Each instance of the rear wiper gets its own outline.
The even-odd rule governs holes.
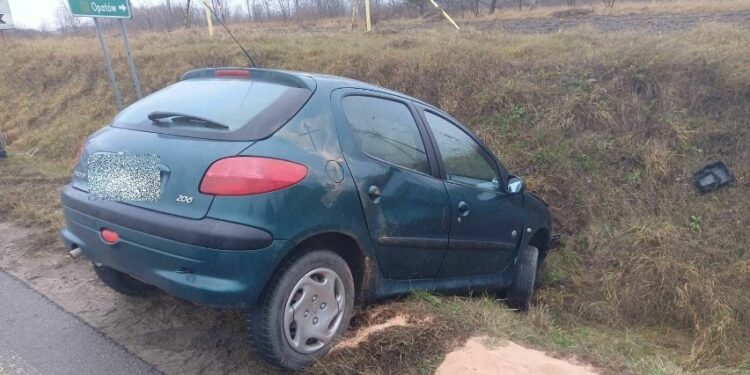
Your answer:
[[[229,126],[210,120],[203,118],[191,115],[181,113],[156,111],[149,114],[147,118],[155,123],[160,123],[160,120],[170,118],[172,122],[178,123],[193,124],[220,129],[229,129]]]

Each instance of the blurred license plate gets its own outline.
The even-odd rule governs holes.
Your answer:
[[[121,201],[144,201],[153,202],[159,200],[161,187],[160,182],[159,156],[152,154],[137,155],[126,153],[93,153],[88,156],[88,171],[89,199],[95,199]]]

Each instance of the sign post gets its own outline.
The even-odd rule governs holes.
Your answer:
[[[72,15],[76,17],[93,17],[98,37],[102,48],[107,69],[114,91],[118,109],[123,109],[123,103],[116,77],[113,70],[110,56],[104,40],[98,18],[110,18],[118,20],[119,25],[127,54],[130,71],[134,84],[137,97],[142,99],[142,92],[127,33],[122,19],[128,19],[132,18],[131,8],[128,0],[68,0]]]
[[[136,93],[138,98],[140,99],[143,97],[141,87],[132,55],[130,44],[127,32],[122,19],[118,19],[119,26],[123,37],[128,59],[128,62]]]
[[[123,102],[117,81],[116,77],[113,70],[110,56],[102,34],[101,29],[98,18],[93,18],[97,34],[104,56],[108,74],[112,85],[115,97],[118,110],[123,110]]]
[[[9,30],[14,29],[14,26],[12,16],[9,5],[9,0],[0,0],[0,34],[4,30]]]

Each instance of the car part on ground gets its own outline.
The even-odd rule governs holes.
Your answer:
[[[716,190],[727,185],[733,184],[735,181],[735,176],[722,161],[717,161],[706,166],[693,175],[693,182],[696,187],[703,194]]]
[[[562,235],[560,234],[554,234],[550,239],[549,246],[549,250],[557,248],[562,245]]]
[[[4,158],[7,157],[6,147],[6,143],[3,135],[0,131],[0,158]]]

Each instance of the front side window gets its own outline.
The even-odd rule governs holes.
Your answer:
[[[347,119],[356,138],[363,152],[378,159],[400,166],[427,174],[429,173],[428,163],[423,142],[415,121],[408,107],[404,104],[396,101],[366,96],[347,96],[342,99],[342,105]]]
[[[428,125],[433,133],[445,167],[448,180],[454,181],[491,190],[495,189],[499,180],[496,173],[495,169],[482,155],[481,146],[462,130],[450,122],[429,112],[424,112]]]

